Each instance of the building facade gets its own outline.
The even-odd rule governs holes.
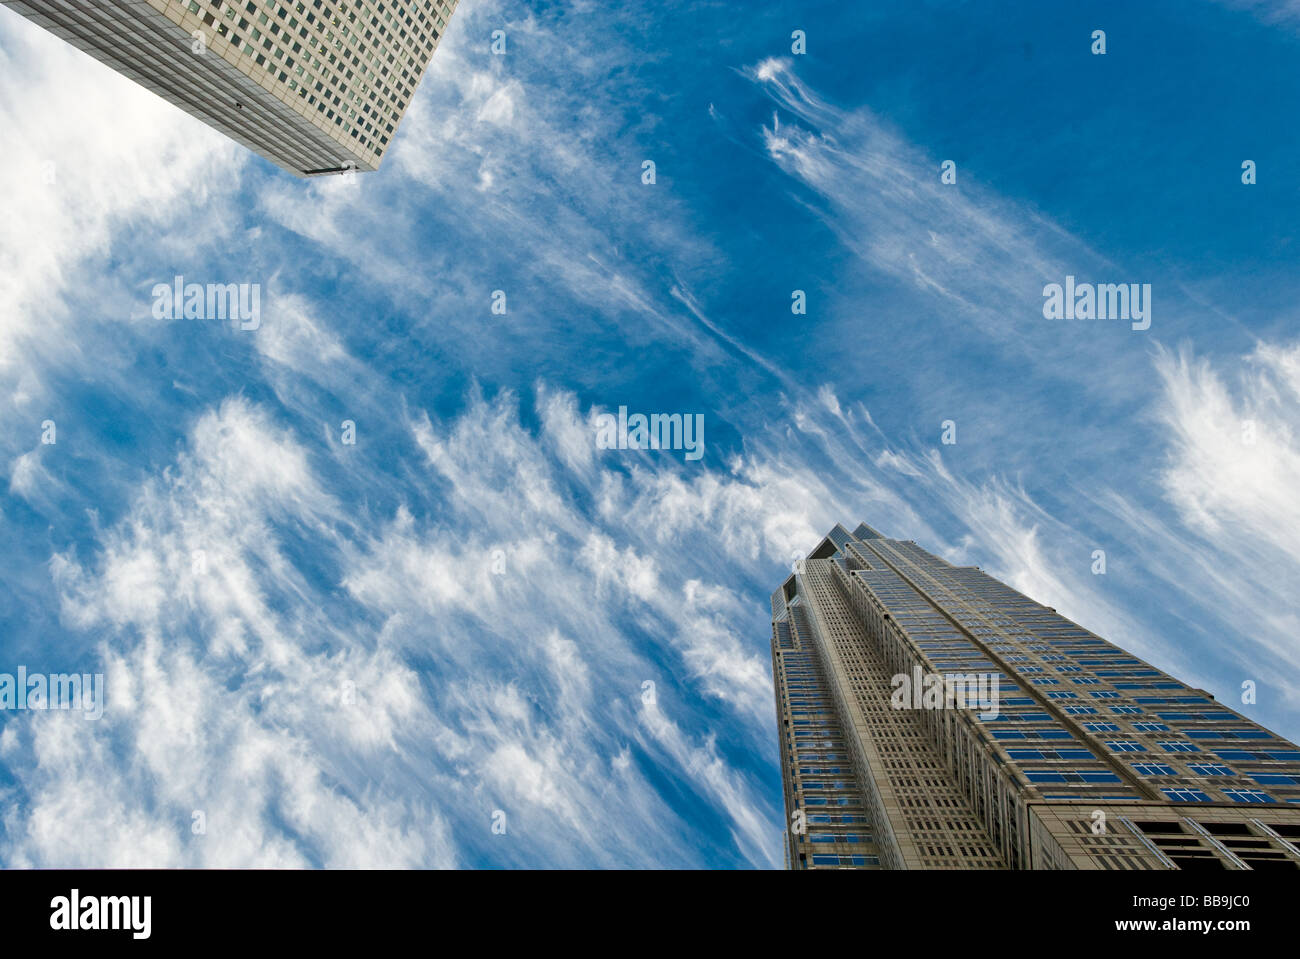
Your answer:
[[[851,533],[837,525],[772,596],[772,651],[785,804],[787,865],[792,868],[969,869],[1300,869],[1300,748],[1197,689],[1192,688],[973,567],[955,567],[908,541],[887,539],[863,523]]]
[[[7,6],[298,177],[378,168],[458,0],[0,0]]]

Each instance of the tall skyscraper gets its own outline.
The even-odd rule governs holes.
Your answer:
[[[458,0],[0,0],[11,8],[288,171],[300,176],[377,169]]]
[[[786,862],[792,868],[989,869],[994,868],[1174,869],[1300,869],[1300,749],[1200,690],[1188,686],[973,567],[955,567],[910,542],[887,539],[863,523],[851,534],[838,524],[772,596],[772,651],[787,821]]]

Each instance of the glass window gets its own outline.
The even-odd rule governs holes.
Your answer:
[[[1174,775],[1175,771],[1172,767],[1164,763],[1152,762],[1133,763],[1132,766],[1134,770],[1143,775],[1155,776],[1158,775]]]
[[[1258,790],[1246,789],[1227,789],[1223,792],[1231,801],[1243,803],[1267,803],[1276,801],[1271,796],[1264,792]]]
[[[1188,767],[1194,774],[1205,776],[1229,776],[1234,775],[1234,771],[1225,765],[1216,763],[1189,763]]]
[[[1211,798],[1201,790],[1189,788],[1166,788],[1161,790],[1168,798],[1175,802],[1212,802]]]

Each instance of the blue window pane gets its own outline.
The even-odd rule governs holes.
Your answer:
[[[1211,802],[1212,800],[1207,794],[1200,790],[1188,788],[1167,788],[1161,790],[1168,798],[1175,802]]]
[[[1224,790],[1225,795],[1231,800],[1235,802],[1246,803],[1267,803],[1276,801],[1270,795],[1258,790],[1236,789]]]

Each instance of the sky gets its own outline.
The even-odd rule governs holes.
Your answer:
[[[1300,131],[1300,3],[1229,0],[1082,2],[663,3],[461,1],[378,173],[297,180],[8,10],[0,7],[0,173],[8,186],[0,238],[0,672],[104,674],[103,717],[53,710],[0,711],[0,866],[780,868],[783,817],[770,663],[770,592],[835,523],[860,523],[986,571],[1293,740],[1300,738],[1300,249]],[[174,279],[259,285],[260,325],[155,317],[151,290]],[[1149,330],[1120,319],[1047,319],[1044,286],[1077,282],[1151,284]],[[597,418],[618,410],[703,416],[703,452],[598,448]]]

